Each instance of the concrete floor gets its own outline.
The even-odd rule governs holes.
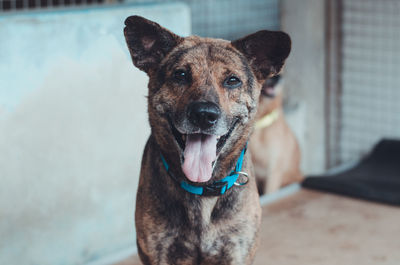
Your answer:
[[[340,264],[347,265],[361,264],[366,265],[400,265],[400,208],[379,204],[303,189],[295,194],[263,207],[263,218],[261,230],[261,243],[253,265],[336,265]],[[114,265],[137,265],[141,264],[136,257],[132,257]]]

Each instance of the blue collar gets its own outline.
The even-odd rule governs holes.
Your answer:
[[[241,171],[243,163],[245,153],[247,148],[247,143],[241,152],[241,153],[236,164],[235,169],[227,177],[205,186],[195,186],[183,181],[180,182],[180,187],[190,193],[198,195],[209,196],[218,196],[223,194],[235,185],[239,186],[247,184],[248,179],[248,175]],[[170,170],[169,166],[165,159],[161,153],[161,158],[164,166],[167,172],[173,179],[177,181],[177,180]],[[245,182],[236,182],[241,174],[247,178]]]

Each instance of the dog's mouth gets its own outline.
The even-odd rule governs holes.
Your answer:
[[[273,87],[263,87],[263,89],[261,91],[261,95],[268,98],[274,98],[275,96],[275,91]]]
[[[261,94],[262,95],[269,98],[274,98],[276,95],[276,87],[277,85],[280,81],[280,75],[277,75],[266,80],[263,85],[262,87]]]
[[[194,133],[184,134],[180,133],[170,120],[171,129],[175,139],[181,149],[182,170],[188,180],[194,183],[203,183],[210,180],[218,157],[220,153],[239,121],[239,119],[235,119],[226,134],[222,135],[217,135],[201,133]]]

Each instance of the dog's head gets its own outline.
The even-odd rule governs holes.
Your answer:
[[[137,16],[126,18],[124,33],[134,65],[148,74],[149,78],[148,110],[152,132],[163,153],[168,157],[169,162],[173,167],[181,170],[181,178],[186,178],[193,183],[204,184],[225,176],[234,165],[251,132],[257,104],[262,85],[266,79],[279,73],[290,51],[291,44],[289,36],[283,32],[261,31],[232,42],[219,39],[201,38],[196,36],[180,37],[153,22]]]

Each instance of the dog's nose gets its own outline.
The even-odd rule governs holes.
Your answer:
[[[201,128],[201,129],[205,129],[209,128],[215,124],[220,116],[221,112],[220,113],[220,108],[215,103],[209,102],[192,102],[188,107],[188,117],[190,122],[195,125]]]

